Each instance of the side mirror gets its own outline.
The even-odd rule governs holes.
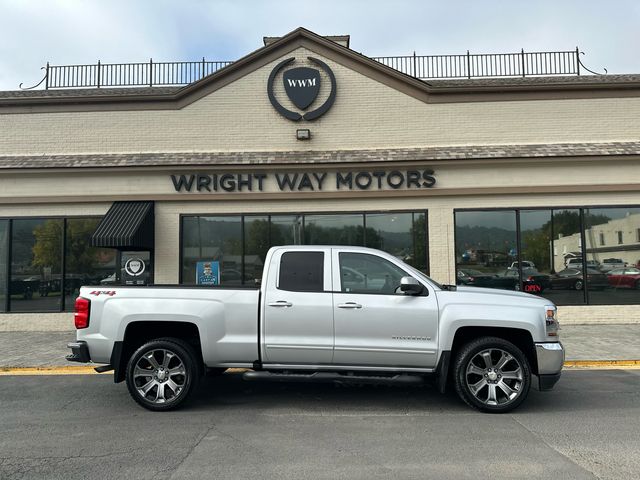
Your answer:
[[[423,292],[424,288],[416,279],[410,276],[406,276],[401,278],[400,290],[406,294],[411,295],[419,295]]]

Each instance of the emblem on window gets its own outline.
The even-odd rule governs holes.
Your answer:
[[[285,70],[283,74],[284,89],[288,97],[297,108],[303,111],[310,107],[317,98],[320,91],[321,81],[321,75],[318,69],[306,67],[298,67]],[[317,119],[329,110],[335,101],[337,87],[334,74],[327,64],[314,57],[307,57],[309,61],[321,68],[329,78],[331,85],[331,91],[324,103],[317,108],[307,112],[300,113],[285,108],[276,98],[274,94],[274,85],[275,79],[279,72],[294,62],[296,58],[292,57],[281,62],[274,68],[269,77],[267,87],[268,98],[273,106],[281,115],[290,120],[297,121],[303,119],[309,121]]]
[[[133,277],[142,275],[145,270],[145,264],[143,260],[139,258],[131,258],[126,261],[124,268],[127,274]]]

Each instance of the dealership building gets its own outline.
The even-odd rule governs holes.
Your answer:
[[[302,28],[281,37],[264,39],[264,46],[234,62],[197,62],[47,67],[43,85],[31,90],[0,92],[0,330],[73,328],[72,307],[80,285],[134,285],[159,284],[254,285],[259,280],[266,252],[271,245],[294,244],[364,245],[388,251],[443,283],[520,289],[544,296],[559,305],[560,323],[636,323],[640,321],[640,275],[634,277],[635,265],[640,263],[640,75],[584,75],[578,52],[519,53],[489,56],[405,57],[368,58],[350,48],[348,36],[323,37]],[[613,259],[621,261],[628,282],[608,285],[603,265]],[[568,269],[569,258],[584,260]]]

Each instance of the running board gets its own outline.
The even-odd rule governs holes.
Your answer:
[[[424,379],[422,376],[406,374],[397,374],[388,376],[378,375],[349,375],[341,373],[326,372],[302,373],[277,373],[266,371],[248,371],[243,374],[243,379],[249,381],[264,381],[288,382],[345,383],[361,383],[397,385],[397,384],[410,385],[420,385],[424,383]]]

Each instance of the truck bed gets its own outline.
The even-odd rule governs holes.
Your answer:
[[[187,322],[197,325],[205,364],[233,366],[258,360],[258,321],[260,292],[257,287],[223,287],[175,285],[153,285],[148,287],[132,286],[118,286],[82,287],[80,296],[91,300],[91,317],[102,321],[90,323],[87,329],[78,330],[78,340],[90,340],[92,361],[99,363],[109,363],[115,341],[123,341],[126,329],[136,322]]]

